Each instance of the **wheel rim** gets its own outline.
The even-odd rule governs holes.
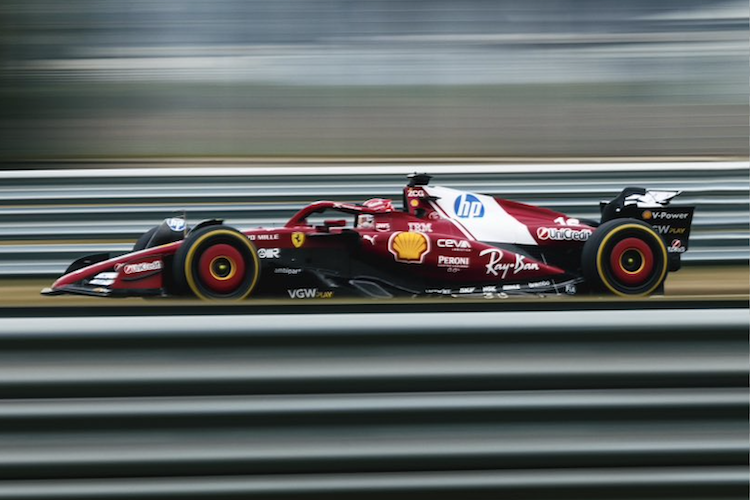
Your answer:
[[[641,285],[650,279],[654,268],[654,255],[650,246],[640,238],[629,237],[619,242],[613,247],[610,257],[610,267],[615,278],[622,283],[631,286]]]
[[[591,241],[596,242],[595,278],[588,277],[588,279],[598,279],[603,286],[614,294],[625,297],[646,296],[655,291],[664,281],[668,268],[668,257],[667,250],[660,236],[652,229],[644,224],[633,222],[601,228],[605,231],[597,240],[596,235]],[[636,259],[631,263],[628,259],[637,255],[640,260],[642,254],[642,264]]]
[[[637,249],[629,249],[622,253],[619,263],[621,270],[629,275],[636,275],[645,267],[645,258],[642,252]]]
[[[245,260],[241,252],[233,246],[222,243],[210,246],[202,253],[198,261],[198,277],[202,286],[211,292],[218,294],[230,294],[238,290],[243,284],[245,278],[246,268]]]

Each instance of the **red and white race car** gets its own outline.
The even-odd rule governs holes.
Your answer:
[[[320,201],[303,208],[282,227],[239,230],[225,225],[221,220],[206,220],[190,228],[184,217],[171,217],[141,236],[130,253],[112,258],[107,253],[78,258],[52,286],[42,291],[45,295],[76,294],[109,297],[132,296],[192,296],[210,300],[273,296],[296,299],[356,296],[376,297],[442,295],[495,297],[516,294],[573,294],[601,292],[625,296],[645,296],[661,290],[669,271],[679,270],[681,254],[687,250],[694,207],[670,207],[670,200],[680,192],[626,188],[612,201],[600,204],[601,221],[581,220],[551,210],[484,195],[429,185],[430,175],[413,174],[403,191],[401,210],[388,199],[372,199],[360,204]]]

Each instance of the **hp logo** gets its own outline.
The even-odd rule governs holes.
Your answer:
[[[480,218],[484,216],[485,210],[483,205],[476,196],[469,194],[465,194],[458,197],[455,201],[454,206],[454,210],[457,216],[461,218]]]

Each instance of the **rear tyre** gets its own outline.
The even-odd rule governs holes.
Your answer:
[[[185,240],[176,253],[173,265],[175,279],[180,289],[193,294],[202,300],[242,300],[251,294],[259,279],[260,265],[256,249],[246,236],[235,229],[223,226],[209,226],[190,234]]]
[[[582,265],[584,276],[593,287],[624,297],[645,296],[651,294],[662,286],[666,277],[668,268],[668,254],[662,239],[649,225],[634,219],[615,219],[602,224],[585,243],[582,254]]]

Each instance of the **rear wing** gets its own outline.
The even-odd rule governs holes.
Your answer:
[[[642,188],[628,187],[610,202],[601,202],[600,206],[602,223],[612,219],[625,218],[633,218],[648,223],[663,239],[669,253],[679,255],[687,251],[689,244],[689,238],[695,206],[671,206],[670,201],[681,193],[680,191],[653,191]]]

